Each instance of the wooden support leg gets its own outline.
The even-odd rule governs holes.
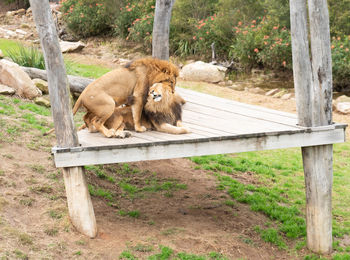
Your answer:
[[[63,174],[66,192],[69,212],[70,218],[73,224],[77,230],[83,234],[93,238],[97,235],[97,229],[94,211],[84,174],[84,167],[68,167],[63,169]]]
[[[303,147],[302,151],[306,191],[306,213],[307,235],[307,242],[308,248],[314,252],[325,254],[331,253],[332,249],[332,202],[331,204],[332,186],[333,170],[332,166],[333,158],[333,145],[321,145],[323,146]]]

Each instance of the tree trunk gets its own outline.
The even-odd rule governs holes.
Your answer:
[[[308,127],[328,125],[332,123],[332,81],[331,54],[329,34],[329,22],[328,9],[326,0],[309,0],[308,4],[310,25],[312,58],[310,59],[309,51],[306,0],[290,0],[290,7],[294,81],[299,125]],[[333,145],[321,145],[310,147],[302,147],[302,151],[305,181],[306,197],[307,244],[309,249],[315,252],[329,254],[332,250],[332,216],[331,209],[332,179],[333,171],[332,167],[333,159]]]
[[[156,0],[156,4],[154,22],[153,26],[152,41],[152,56],[159,59],[168,60],[169,58],[169,35],[171,15],[172,8],[175,0]]]
[[[85,88],[85,87],[95,80],[93,79],[82,77],[68,75],[68,81],[69,87],[72,92],[76,92],[81,93]],[[35,68],[25,67],[21,67],[32,79],[37,78],[43,79],[43,80],[47,81],[47,74],[46,70],[43,70]]]
[[[54,121],[57,144],[60,147],[74,147],[79,145],[77,134],[74,123],[71,108],[69,94],[68,82],[62,54],[60,48],[57,34],[48,0],[30,0],[31,5],[45,60],[45,64],[47,69],[47,74],[50,97],[52,113]],[[95,237],[97,232],[95,217],[88,189],[85,181],[84,168],[82,167],[63,168],[63,173],[66,191],[70,218],[73,224],[79,231],[88,236]]]

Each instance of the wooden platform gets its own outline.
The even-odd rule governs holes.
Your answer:
[[[187,102],[184,106],[183,117],[184,124],[192,130],[192,134],[174,135],[151,131],[140,133],[134,132],[132,138],[120,139],[115,138],[109,139],[104,137],[99,133],[89,133],[86,129],[78,132],[79,140],[82,146],[70,148],[53,148],[56,167],[65,167],[149,160],[184,157],[214,154],[233,153],[282,148],[311,146],[344,142],[346,124],[335,124],[324,127],[307,128],[297,126],[297,119],[296,115],[228,100],[180,88],[176,89]]]

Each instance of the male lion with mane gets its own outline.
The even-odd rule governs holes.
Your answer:
[[[108,128],[110,124],[105,124],[108,119],[113,115],[115,108],[123,104],[127,103],[130,98],[133,100],[131,107],[132,119],[134,127],[137,132],[142,132],[146,131],[146,127],[141,124],[141,118],[142,110],[147,98],[149,91],[149,87],[156,83],[161,83],[167,86],[173,94],[176,83],[176,79],[179,74],[178,68],[170,62],[153,58],[144,58],[132,62],[123,68],[119,68],[107,73],[88,85],[81,94],[78,99],[73,108],[73,116],[81,106],[85,107],[87,111],[86,119],[90,122],[86,122],[88,127],[93,127],[107,137],[116,137],[120,132],[116,133],[115,128]]]
[[[190,133],[190,130],[182,125],[182,105],[186,102],[183,98],[175,92],[172,89],[169,85],[161,83],[155,83],[150,87],[146,103],[145,103],[141,119],[141,123],[149,130],[154,129],[158,131],[173,134],[181,134]],[[130,104],[124,104],[115,108],[113,115],[105,122],[105,126],[110,129],[114,129],[116,132],[118,137],[126,137],[132,134],[124,129],[133,130],[135,129],[131,106],[133,100],[129,100]],[[95,132],[95,129],[91,123],[92,114],[86,114],[84,117],[85,124],[78,129],[82,129],[88,127],[90,132]]]

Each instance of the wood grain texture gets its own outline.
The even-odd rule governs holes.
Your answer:
[[[67,76],[59,44],[57,35],[48,1],[34,0],[30,0],[31,7],[36,25],[38,31],[47,69],[47,75],[51,105],[57,142],[58,147],[75,147],[79,145],[78,138],[73,119],[69,95],[69,90]],[[96,222],[90,196],[85,179],[83,167],[74,167],[72,168],[63,168],[63,174],[67,198],[70,219],[78,231],[90,237],[95,237],[97,234]]]
[[[332,124],[332,76],[329,21],[328,8],[326,0],[308,0],[308,4],[311,46],[311,58],[309,52],[307,13],[306,0],[290,0],[293,61],[294,78],[299,124],[303,126],[323,126]],[[303,147],[302,151],[305,181],[306,197],[306,202],[307,242],[308,248],[315,252],[329,254],[332,250],[332,214],[331,210],[333,149],[333,145],[320,145],[322,146]]]
[[[169,60],[169,35],[170,25],[171,13],[173,5],[176,0],[156,0],[155,12],[153,28],[152,35],[152,56],[159,59],[165,60]]]
[[[268,133],[250,134],[230,136],[221,136],[204,138],[175,140],[169,141],[161,140],[150,142],[113,145],[113,141],[116,142],[119,140],[110,139],[110,144],[101,145],[98,141],[88,140],[89,146],[79,147],[68,149],[53,148],[56,167],[65,167],[83,165],[105,164],[114,163],[139,161],[187,157],[194,156],[217,154],[234,153],[295,147],[320,145],[344,142],[345,136],[344,128],[336,128],[322,131],[295,131]],[[105,137],[100,137],[106,139]]]
[[[36,26],[40,39],[41,45],[45,60],[45,65],[47,69],[47,74],[51,107],[54,123],[57,142],[58,146],[63,147],[71,147],[76,146],[79,144],[73,119],[69,95],[69,90],[67,77],[62,54],[60,50],[59,42],[48,1],[31,0],[30,2]]]
[[[95,216],[87,184],[85,179],[84,168],[82,167],[74,167],[70,168],[63,168],[63,174],[66,192],[70,219],[77,230],[86,235],[92,238],[97,235],[97,227],[96,223]]]

